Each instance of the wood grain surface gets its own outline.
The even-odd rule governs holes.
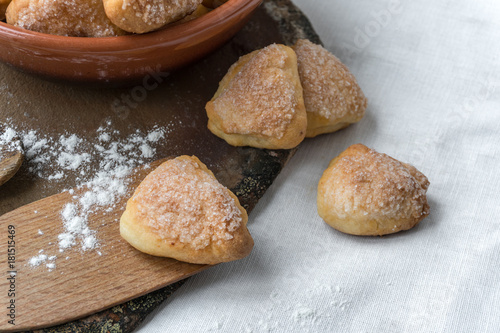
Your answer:
[[[15,175],[21,166],[23,160],[23,156],[22,152],[18,151],[6,151],[2,153],[2,147],[0,147],[0,186],[2,185]]]
[[[20,290],[14,301],[17,311],[14,327],[5,321],[0,321],[0,327],[2,331],[31,329],[58,324],[80,318],[155,290],[185,278],[209,267],[208,265],[194,265],[170,259],[151,256],[136,250],[119,236],[119,220],[127,200],[131,193],[122,198],[111,212],[98,212],[89,216],[88,223],[89,227],[98,233],[100,245],[97,250],[83,252],[80,248],[74,247],[64,252],[58,260],[55,270],[47,269],[44,264],[33,268],[28,263],[33,253],[45,248],[47,252],[57,252],[57,241],[50,244],[51,240],[57,239],[57,235],[63,232],[61,212],[65,204],[73,201],[73,196],[66,192],[40,200],[17,209],[0,217],[0,230],[15,230],[15,236],[11,238],[15,243],[24,245],[15,253],[15,263],[9,271],[16,272],[12,277],[18,282],[15,288]],[[151,168],[142,168],[133,174],[129,192],[133,191],[146,175],[159,165],[160,161],[151,164]],[[1,294],[7,294],[12,280],[2,279],[0,285]],[[1,242],[0,247],[1,253],[7,253],[7,242]],[[84,187],[74,193],[85,191]],[[43,230],[43,234],[39,234],[37,230]],[[3,308],[8,308],[4,301]]]

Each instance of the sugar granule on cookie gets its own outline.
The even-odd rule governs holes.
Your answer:
[[[302,39],[297,41],[293,48],[297,55],[299,73],[301,81],[308,122],[306,137],[313,137],[321,134],[334,132],[361,120],[364,115],[367,104],[367,100],[353,75],[342,62],[326,49],[307,40]]]
[[[379,153],[361,144],[351,146],[338,156],[332,160],[320,179],[317,198],[318,213],[325,222],[334,228],[345,233],[356,235],[381,235],[395,233],[399,231],[411,229],[429,214],[429,206],[427,202],[426,193],[430,183],[427,178],[413,166],[398,161],[390,156]]]
[[[181,156],[163,163],[143,180],[127,203],[127,207],[120,220],[120,235],[138,250],[153,255],[173,258],[182,261],[200,264],[213,264],[240,259],[248,255],[253,248],[253,240],[246,226],[248,218],[247,213],[233,193],[218,182],[211,171],[196,157]]]
[[[307,125],[307,120],[298,72],[295,52],[290,48],[283,45],[273,44],[263,49],[258,50],[242,57],[232,66],[220,83],[218,91],[206,107],[208,118],[208,127],[213,133],[235,146],[248,146],[271,149],[287,149],[294,148],[304,139]]]

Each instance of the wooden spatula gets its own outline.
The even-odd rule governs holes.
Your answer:
[[[23,159],[23,153],[19,150],[8,150],[7,148],[0,145],[0,186],[10,179],[19,169],[22,163]]]
[[[151,164],[151,168],[143,168],[134,173],[129,193],[116,204],[116,209],[110,212],[99,212],[90,216],[88,223],[91,230],[96,230],[100,246],[97,250],[88,250],[84,252],[76,246],[56,255],[56,267],[51,270],[44,265],[33,267],[28,262],[40,249],[44,249],[44,253],[58,253],[57,236],[64,231],[60,214],[64,205],[72,200],[72,195],[66,192],[43,199],[10,212],[0,217],[0,252],[4,257],[2,263],[0,285],[1,312],[0,331],[17,331],[41,328],[75,320],[150,292],[206,269],[210,265],[197,265],[180,262],[172,259],[156,257],[144,254],[136,250],[119,236],[119,220],[128,199],[142,179],[165,159]]]

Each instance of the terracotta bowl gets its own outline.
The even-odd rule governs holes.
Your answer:
[[[0,22],[0,60],[25,72],[40,75],[46,78],[73,82],[116,84],[139,82],[153,72],[168,72],[198,60],[219,47],[233,36],[246,22],[262,0],[230,0],[223,5],[201,17],[188,22],[173,25],[158,31],[140,35],[96,38],[57,36],[29,31]]]

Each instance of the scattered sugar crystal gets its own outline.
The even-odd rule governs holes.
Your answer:
[[[1,142],[6,143],[13,141],[13,140],[16,136],[17,135],[15,130],[11,128],[7,128],[0,138]]]
[[[278,286],[269,293],[269,300],[263,302],[254,321],[245,328],[247,332],[282,332],[284,327],[291,325],[298,327],[301,332],[322,332],[343,331],[340,329],[332,329],[332,320],[339,315],[340,311],[349,311],[351,300],[345,296],[349,294],[346,288],[343,293],[340,286],[332,284],[331,277],[323,276],[316,279],[310,279],[305,287],[298,279],[297,281],[289,280],[288,283]],[[290,299],[299,300],[301,302],[290,302]]]
[[[101,135],[100,133],[98,140],[99,138],[99,141],[105,142],[109,142],[111,138],[109,134],[107,133],[102,133]]]
[[[74,244],[75,246],[75,236],[70,233],[63,233],[58,235],[60,252],[63,252],[65,248],[66,249],[72,247]]]
[[[62,210],[61,214],[64,220],[67,220],[72,218],[76,212],[76,208],[75,204],[71,203],[65,205],[63,210]]]
[[[88,162],[90,159],[90,155],[86,153],[80,154],[73,154],[65,152],[62,152],[59,156],[57,160],[58,165],[62,167],[63,169],[72,170],[77,170],[82,164],[83,163]]]
[[[0,124],[0,130],[4,129],[0,133],[0,157],[1,159],[5,152],[6,153],[16,151],[23,151],[20,141],[17,138],[18,134],[17,133],[13,128],[9,127],[3,128]]]
[[[163,138],[164,138],[164,131],[162,130],[155,130],[151,132],[147,135],[147,140],[151,142],[155,143],[159,140]]]
[[[91,235],[84,238],[84,242],[82,248],[83,250],[92,249],[96,247],[97,245],[97,240],[94,235]]]
[[[64,177],[64,173],[62,172],[58,172],[60,173],[57,173],[53,175],[48,176],[47,179],[50,180],[58,180],[63,178]]]
[[[154,153],[154,150],[147,144],[145,143],[140,146],[140,147],[142,154],[142,156],[146,158],[150,158],[153,157]]]
[[[65,133],[57,137],[44,135],[35,130],[17,128],[6,123],[0,123],[0,144],[6,144],[18,137],[24,147],[27,170],[36,177],[56,182],[65,180],[69,177],[76,177],[77,182],[76,187],[83,190],[78,192],[73,189],[66,190],[73,196],[72,201],[65,205],[60,214],[64,230],[56,237],[60,253],[74,246],[79,246],[82,251],[88,251],[100,247],[99,234],[88,226],[88,221],[90,214],[109,212],[115,207],[116,202],[128,192],[128,177],[136,166],[152,161],[155,157],[156,151],[156,145],[160,144],[167,134],[171,132],[169,126],[160,127],[156,126],[145,133],[138,130],[124,139],[116,140],[116,136],[119,132],[113,129],[111,121],[106,121],[105,126],[101,126],[97,130],[98,143],[93,143],[72,133]],[[34,267],[39,265],[48,258],[39,254],[30,259],[30,265]],[[54,262],[44,265],[49,269],[55,269],[56,256],[52,256]],[[39,230],[38,235],[44,235],[43,231]],[[55,242],[48,242],[49,246]]]
[[[33,267],[39,266],[41,264],[47,260],[47,255],[41,254],[40,255],[32,257],[29,261],[29,265]]]
[[[64,135],[60,137],[59,141],[62,146],[69,152],[73,152],[78,144],[83,141],[81,140],[83,139],[79,139],[75,134],[71,134],[67,139]]]
[[[293,320],[301,326],[304,326],[315,319],[316,315],[315,311],[312,309],[303,305],[299,304],[297,308],[294,311],[292,315]]]

